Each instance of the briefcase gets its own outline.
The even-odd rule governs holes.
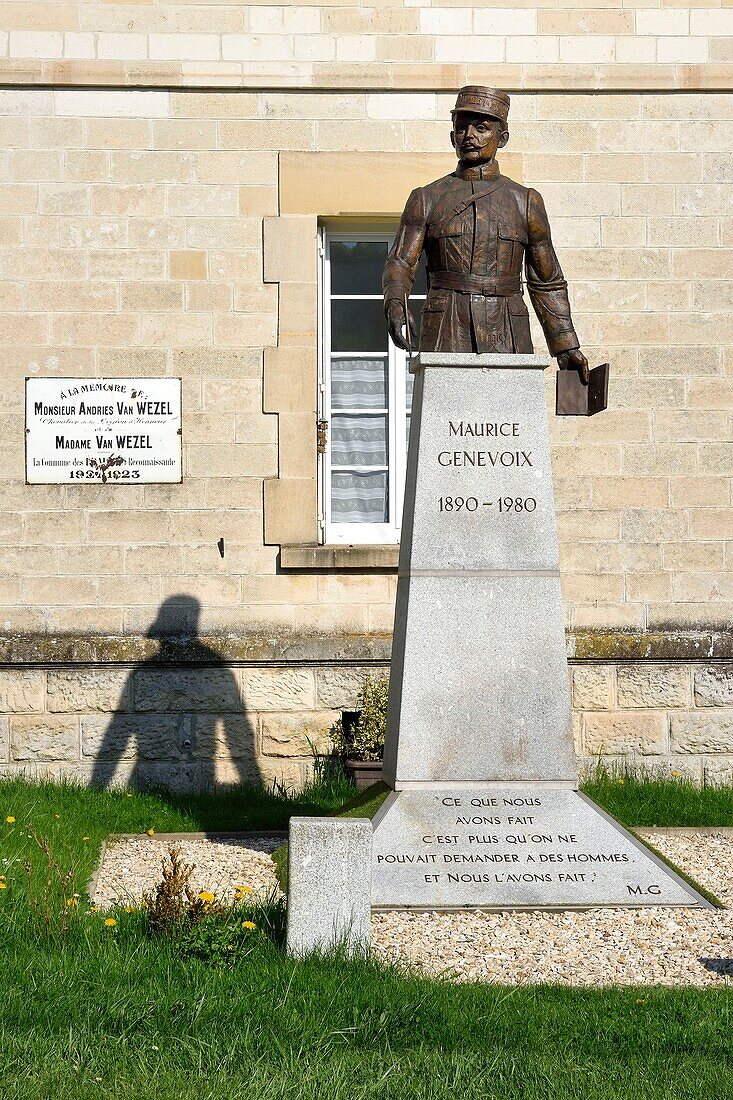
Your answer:
[[[589,381],[586,386],[582,381],[579,373],[576,369],[558,370],[556,376],[556,414],[560,416],[591,416],[606,409],[608,402],[609,363],[605,363],[592,369],[589,373]]]

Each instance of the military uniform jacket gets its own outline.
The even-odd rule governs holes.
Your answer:
[[[580,346],[572,323],[566,283],[553,247],[544,202],[537,191],[520,185],[501,175],[495,161],[488,165],[463,169],[414,191],[409,196],[395,240],[388,256],[383,277],[385,309],[393,299],[406,303],[423,249],[426,254],[429,290],[422,314],[420,351],[532,353],[528,310],[522,297],[521,274],[524,265],[528,292],[553,356]]]

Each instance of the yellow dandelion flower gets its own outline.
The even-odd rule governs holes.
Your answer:
[[[117,923],[116,919],[112,918],[106,918],[104,922],[106,927],[114,927]]]
[[[151,828],[147,830],[147,835],[151,837],[155,835],[155,829]]]
[[[206,903],[212,903],[215,899],[215,894],[209,891],[202,891],[198,894],[198,898]]]
[[[131,913],[135,912],[135,907],[131,905],[127,905],[129,906],[125,906],[124,911],[126,913]]]
[[[78,906],[78,900],[74,897],[67,899],[66,904],[67,907],[74,907]]]
[[[89,910],[89,913],[95,913],[99,911],[99,907],[95,905],[92,905]]]
[[[625,784],[625,780],[624,778],[620,778],[616,780],[617,785],[623,785]]]
[[[8,815],[6,818],[6,822],[11,824],[16,822],[16,818],[14,816]]]
[[[53,815],[56,820],[60,820],[61,816],[60,814],[55,814]]]
[[[1,881],[0,882],[0,890],[4,890],[7,889],[7,885],[5,882]]]
[[[235,888],[236,891],[243,894],[250,893],[252,892],[252,887],[245,885],[236,885]]]
[[[84,841],[89,841],[91,837],[87,836],[83,836],[82,839]]]
[[[241,926],[246,929],[253,930],[257,927],[255,923],[251,921],[243,921]]]
[[[677,770],[673,770],[671,774],[672,774],[673,777],[677,778],[681,776],[681,772]]]

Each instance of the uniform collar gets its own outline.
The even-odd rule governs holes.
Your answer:
[[[489,181],[496,179],[500,173],[498,162],[494,161],[474,166],[465,165],[460,161],[454,175],[459,178],[468,181],[476,181],[480,180]]]

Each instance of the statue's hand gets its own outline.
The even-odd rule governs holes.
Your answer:
[[[402,303],[395,300],[389,302],[387,316],[389,334],[395,345],[405,351],[417,350],[417,335],[415,325],[409,310],[407,312],[407,323],[410,329],[410,344],[403,331],[406,327],[406,310]]]
[[[580,349],[572,349],[557,356],[558,369],[563,370],[578,370],[582,383],[587,385],[589,381],[589,372],[588,361]]]

